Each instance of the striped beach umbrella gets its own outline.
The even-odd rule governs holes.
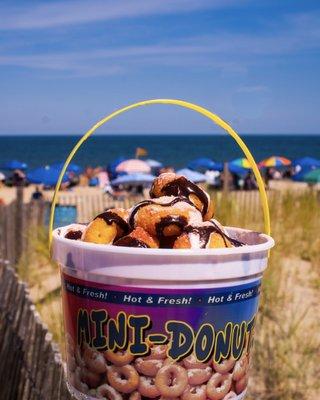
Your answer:
[[[291,161],[288,159],[284,157],[278,156],[273,156],[263,160],[258,164],[260,168],[277,167],[287,166],[291,165]]]
[[[251,169],[251,167],[247,159],[245,158],[240,158],[232,160],[229,164],[229,166],[233,166],[240,167],[246,169]]]
[[[134,173],[138,172],[145,173],[150,173],[151,169],[151,167],[144,161],[137,159],[130,159],[122,162],[116,167],[116,172]]]

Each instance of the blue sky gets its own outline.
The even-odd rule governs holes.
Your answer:
[[[132,0],[11,1],[0,2],[0,134],[52,133],[81,134],[97,120],[117,108],[142,99],[162,97],[178,98],[198,103],[216,112],[243,133],[320,133],[320,5],[319,1],[270,0]],[[102,132],[148,133],[157,132],[206,133],[219,131],[207,121],[189,111],[161,106],[153,106],[129,113],[103,128]]]

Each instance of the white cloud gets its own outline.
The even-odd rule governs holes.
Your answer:
[[[4,7],[0,8],[0,29],[5,30],[20,30],[50,28],[67,25],[72,25],[127,18],[135,18],[156,15],[161,15],[181,13],[187,13],[200,10],[226,8],[230,6],[239,6],[248,1],[242,0],[76,0],[70,1],[60,1],[40,4],[31,6],[29,2],[25,2],[23,7]]]

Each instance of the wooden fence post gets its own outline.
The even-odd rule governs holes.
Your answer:
[[[24,234],[23,229],[23,208],[24,194],[24,190],[23,186],[19,185],[16,188],[16,201],[15,224],[15,230],[14,228],[15,233],[14,238],[15,236],[15,255],[14,260],[15,264],[18,262],[21,256],[23,249]]]

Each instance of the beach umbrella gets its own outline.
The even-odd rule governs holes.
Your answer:
[[[2,181],[6,179],[5,175],[1,172],[0,173],[0,181]]]
[[[72,172],[76,174],[80,174],[83,170],[84,169],[80,166],[76,164],[70,163],[67,168],[67,172]],[[56,163],[51,165],[51,168],[56,169],[61,171],[64,165],[64,163]]]
[[[57,182],[60,174],[60,170],[53,168],[49,166],[45,166],[31,171],[27,174],[27,178],[29,182],[39,184],[43,184],[47,186],[52,186],[56,185]],[[67,174],[65,174],[63,178],[62,182],[67,182],[68,178]]]
[[[247,159],[245,158],[238,158],[229,162],[229,169],[234,166],[237,167],[239,167],[243,169],[251,169],[251,167]]]
[[[287,166],[291,165],[291,161],[285,157],[273,156],[263,160],[258,164],[260,168],[277,167]]]
[[[304,175],[303,180],[304,182],[316,184],[316,183],[320,183],[320,168],[318,169],[316,169],[309,172]]]
[[[144,161],[137,159],[130,159],[120,163],[116,168],[116,172],[120,172],[133,173],[139,172],[144,173],[150,173],[151,169],[151,167]]]
[[[164,165],[160,162],[156,160],[150,159],[146,159],[145,162],[152,168],[162,168],[163,166]]]
[[[15,169],[23,170],[27,169],[28,165],[25,163],[18,160],[11,160],[1,165],[1,169],[8,170],[17,170]]]
[[[192,170],[188,168],[184,168],[179,170],[176,172],[178,175],[181,175],[195,183],[205,182],[207,179],[207,177],[203,174]]]
[[[202,157],[191,161],[188,165],[187,165],[189,169],[194,170],[213,170],[220,171],[220,173],[223,169],[223,164],[221,163],[217,163],[211,159],[206,157]]]
[[[300,168],[307,167],[320,168],[320,160],[310,157],[302,157],[304,158],[299,158],[292,161],[292,166],[296,167],[298,166],[302,167]]]
[[[155,178],[156,177],[150,174],[140,173],[133,173],[131,174],[122,175],[111,181],[112,186],[113,185],[121,185],[119,184],[126,185],[124,184],[132,185],[136,185],[147,184],[152,183]]]

